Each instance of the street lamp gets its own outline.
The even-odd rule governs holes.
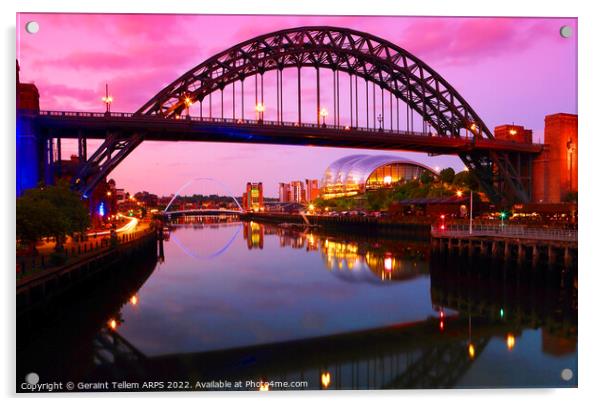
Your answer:
[[[575,149],[575,145],[572,140],[572,138],[570,138],[566,145],[567,146],[567,150],[569,157],[569,192],[572,192],[572,166],[573,168],[572,159],[573,153]]]
[[[379,123],[379,131],[383,131],[383,127],[382,125],[384,120],[382,114],[379,114],[377,117],[377,119]]]
[[[260,123],[264,122],[263,121],[263,115],[265,111],[265,105],[262,103],[260,102],[256,104],[255,109],[257,113],[257,121]]]
[[[105,92],[106,92],[104,97],[102,97],[102,101],[104,102],[106,106],[106,110],[105,114],[108,115],[110,114],[110,106],[113,100],[112,96],[109,95],[108,86],[108,84],[105,84]]]
[[[327,109],[324,107],[322,107],[319,112],[320,117],[322,117],[322,126],[325,127],[326,127],[325,120],[328,115],[329,114]]]
[[[191,96],[186,96],[184,99],[184,103],[186,107],[186,117],[189,118],[190,118],[189,109],[192,104],[193,104],[193,100],[189,97]]]
[[[473,226],[472,228],[473,220],[473,192],[474,191],[470,190],[470,201],[469,220],[469,234],[471,235],[473,231]],[[463,191],[459,190],[455,193],[458,197],[462,197],[463,195]]]
[[[504,225],[504,221],[508,215],[505,211],[501,211],[500,215],[501,223],[502,229]]]

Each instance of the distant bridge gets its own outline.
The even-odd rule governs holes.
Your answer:
[[[245,212],[241,210],[233,210],[229,209],[225,210],[217,209],[184,209],[182,210],[176,210],[163,212],[163,214],[168,216],[175,215],[188,215],[192,216],[197,215],[239,215]]]

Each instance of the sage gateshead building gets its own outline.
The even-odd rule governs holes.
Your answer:
[[[435,171],[427,166],[401,157],[389,155],[372,155],[358,154],[341,158],[331,164],[325,171],[321,184],[321,197],[326,199],[361,194],[371,190],[392,187],[397,184],[412,180],[417,179],[424,173],[429,173],[435,176],[439,175]]]

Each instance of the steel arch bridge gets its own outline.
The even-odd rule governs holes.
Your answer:
[[[541,151],[539,146],[512,145],[496,140],[487,126],[463,97],[439,74],[420,59],[393,43],[370,34],[345,28],[314,26],[287,29],[259,36],[240,43],[206,60],[184,74],[158,93],[133,114],[120,116],[132,122],[162,123],[164,133],[167,119],[175,123],[190,118],[190,110],[198,105],[201,113],[195,122],[240,125],[238,132],[223,126],[213,128],[214,133],[247,134],[234,142],[293,143],[285,140],[264,140],[275,132],[273,126],[281,126],[281,133],[299,131],[307,144],[383,149],[398,149],[457,154],[469,169],[475,173],[481,185],[494,203],[526,202],[530,200],[531,162],[533,155]],[[113,122],[107,130],[104,143],[87,161],[74,181],[74,187],[86,194],[109,172],[145,139],[154,139],[143,125],[125,127]],[[315,90],[315,118],[310,125],[303,121],[304,100],[302,84],[306,85],[307,77],[302,75],[308,68],[313,70]],[[275,121],[264,121],[265,104],[264,79],[276,73]],[[245,94],[245,82],[251,82],[255,103],[250,106],[256,120],[248,120],[245,116],[249,109],[249,84]],[[231,88],[231,120],[225,117],[224,96]],[[289,111],[284,110],[284,78],[289,86],[296,85],[296,92],[286,92]],[[334,136],[351,139],[356,135],[364,139],[354,144],[331,141]],[[213,116],[214,96],[221,100],[218,119]],[[290,115],[290,104],[296,108],[295,120],[284,120],[286,114]],[[332,117],[326,125],[325,104],[332,109]],[[413,145],[403,144],[402,138],[419,137]],[[323,90],[326,81],[332,84],[327,97]],[[414,120],[423,126],[419,132],[414,130]],[[341,91],[348,98],[341,103]],[[400,113],[400,102],[406,114]],[[210,114],[203,116],[204,107]],[[330,138],[322,142],[320,136]],[[392,136],[382,139],[384,133]],[[197,131],[213,131],[205,128]]]

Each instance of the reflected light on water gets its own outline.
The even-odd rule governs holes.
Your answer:
[[[469,357],[471,360],[474,359],[475,355],[475,348],[473,343],[469,343],[468,348],[468,353]]]
[[[331,376],[329,372],[323,372],[321,375],[321,382],[322,388],[326,389],[327,388],[330,386],[331,380]]]
[[[512,351],[515,345],[515,337],[512,333],[508,333],[506,337],[506,344],[509,351]]]

